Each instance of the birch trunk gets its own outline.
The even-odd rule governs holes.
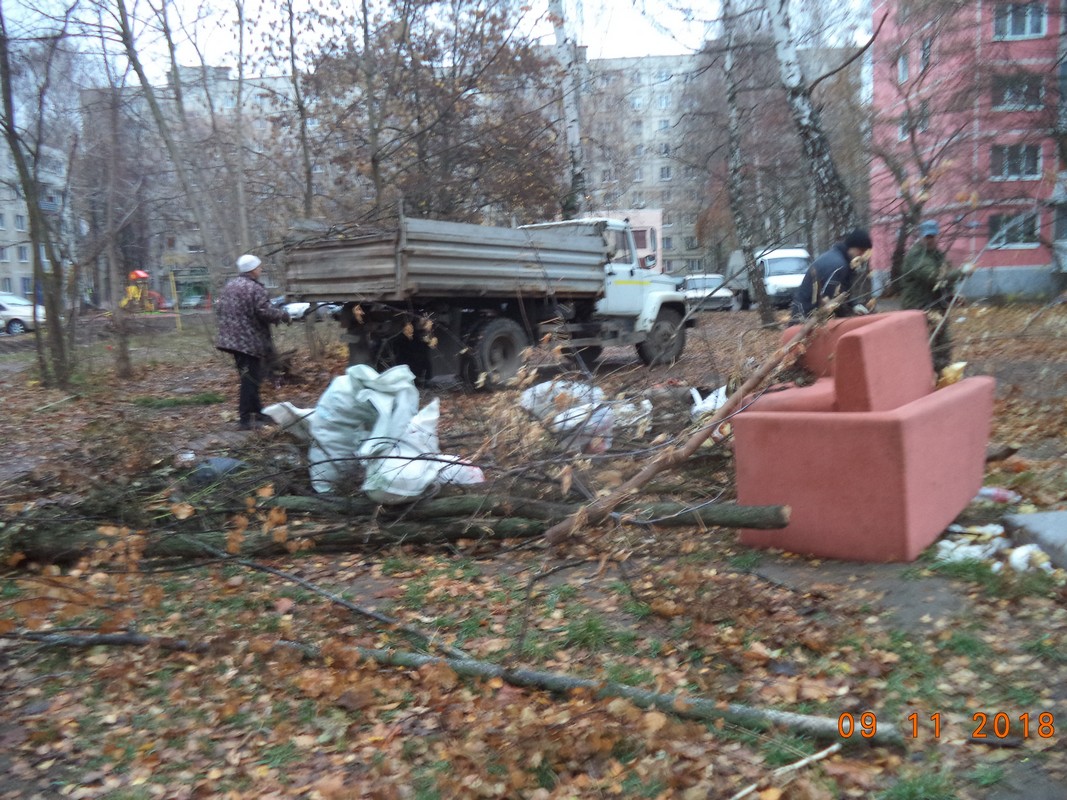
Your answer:
[[[768,0],[766,7],[771,26],[779,66],[781,82],[786,93],[791,115],[803,148],[820,201],[830,220],[836,235],[842,235],[858,225],[856,209],[850,192],[841,177],[834,160],[830,143],[823,128],[819,111],[812,99],[810,90],[805,82],[792,32],[787,0]]]
[[[565,129],[571,171],[570,194],[563,204],[563,215],[565,219],[580,217],[585,208],[586,183],[585,178],[585,166],[578,99],[578,89],[575,73],[577,69],[577,52],[573,42],[566,35],[562,0],[550,0],[549,12],[553,19],[556,44],[556,57],[562,70],[561,82]]]
[[[735,57],[735,10],[730,0],[722,0],[722,14],[725,44],[723,59],[723,65],[728,113],[728,199],[738,236],[752,293],[759,309],[762,324],[771,324],[775,319],[767,299],[765,286],[754,257],[756,244],[750,215],[745,204],[744,179],[745,165],[741,142],[742,131],[741,112],[739,105],[739,85]]]

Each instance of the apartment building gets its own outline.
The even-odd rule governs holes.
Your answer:
[[[697,238],[697,217],[706,200],[707,173],[697,166],[684,147],[687,116],[695,101],[691,89],[705,60],[700,55],[684,55],[597,59],[587,62],[588,78],[582,82],[582,108],[590,206],[599,209],[633,209],[656,208],[664,211],[660,261],[666,273],[702,272],[709,267],[707,253]]]
[[[875,0],[874,20],[887,19],[873,50],[873,106],[871,184],[872,236],[877,254],[902,253],[914,242],[914,228],[922,219],[937,219],[952,263],[974,262],[976,270],[963,289],[967,295],[1042,295],[1062,287],[1067,249],[1067,175],[1060,144],[1067,126],[1062,99],[1067,82],[1064,31],[1065,0],[1038,2],[917,2],[913,0]]]
[[[0,292],[17,294],[27,298],[34,297],[33,263],[27,204],[20,190],[13,157],[7,148],[0,150]],[[69,237],[71,227],[67,216],[63,193],[65,184],[66,166],[63,160],[54,154],[44,154],[39,165],[40,184],[39,189],[39,204],[42,211],[53,223],[53,228],[57,235]],[[51,268],[45,248],[41,247],[41,259],[47,273]]]

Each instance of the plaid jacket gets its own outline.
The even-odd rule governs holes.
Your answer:
[[[218,332],[216,339],[216,348],[228,352],[237,352],[260,357],[268,356],[273,350],[270,326],[287,320],[289,316],[285,311],[270,304],[267,291],[261,283],[246,275],[240,275],[227,282],[215,304]]]

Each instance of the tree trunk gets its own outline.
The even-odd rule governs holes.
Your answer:
[[[585,208],[586,181],[577,84],[575,73],[578,68],[576,47],[566,34],[562,0],[550,0],[549,10],[554,26],[557,60],[562,71],[560,84],[561,88],[565,131],[571,174],[569,195],[562,204],[563,218],[568,219],[580,217]]]
[[[741,112],[739,105],[739,83],[734,55],[735,42],[734,37],[736,19],[730,0],[724,0],[722,7],[725,42],[723,64],[728,112],[728,134],[729,150],[728,191],[729,203],[744,258],[750,286],[763,324],[771,324],[775,319],[767,299],[765,285],[754,256],[756,246],[751,218],[745,203],[744,180],[745,168],[741,142],[742,131]]]
[[[820,201],[829,218],[837,236],[842,236],[858,224],[855,206],[850,192],[842,179],[834,161],[830,144],[822,125],[820,112],[812,100],[809,87],[805,83],[792,33],[787,0],[769,0],[766,5],[775,43],[781,78],[793,120],[807,158],[813,180],[818,189]]]
[[[203,557],[206,547],[246,556],[280,555],[310,546],[319,551],[347,551],[398,544],[440,544],[465,539],[499,540],[513,538],[533,538],[542,535],[550,523],[574,511],[574,507],[500,497],[464,496],[431,501],[408,508],[398,520],[386,520],[377,515],[382,509],[371,501],[354,499],[337,501],[305,497],[282,497],[271,500],[270,505],[293,510],[329,513],[345,517],[345,527],[313,533],[303,537],[279,535],[279,529],[263,532],[250,529],[238,540],[224,530],[181,534],[172,531],[128,533],[142,545],[145,558],[195,559]],[[695,508],[675,503],[628,504],[620,514],[619,523],[674,527],[691,525],[766,529],[781,529],[789,523],[789,507],[773,506],[761,507],[715,504]],[[98,529],[81,531],[57,528],[53,520],[42,519],[39,525],[24,519],[20,531],[7,537],[2,554],[20,553],[30,560],[45,562],[74,560],[95,548],[103,539]]]

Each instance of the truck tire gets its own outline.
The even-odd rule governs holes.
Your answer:
[[[637,346],[638,355],[646,365],[652,366],[672,363],[680,356],[685,344],[685,329],[682,325],[682,317],[678,312],[671,309],[661,309],[646,339]]]
[[[523,352],[529,344],[529,339],[523,327],[515,320],[505,317],[499,317],[482,324],[477,331],[462,369],[462,375],[465,381],[473,387],[486,389],[502,386],[517,374],[523,362]]]

